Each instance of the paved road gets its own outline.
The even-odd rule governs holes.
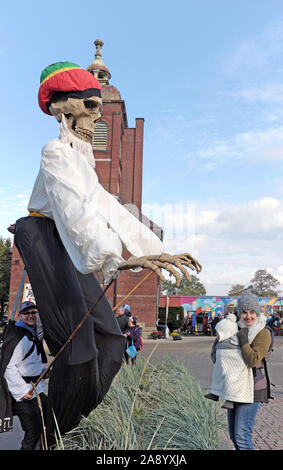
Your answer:
[[[254,433],[254,446],[256,450],[283,450],[283,337],[274,337],[274,348],[268,368],[271,381],[273,385],[271,391],[274,398],[267,404],[262,405],[257,417]],[[190,371],[195,378],[202,384],[204,388],[209,388],[212,374],[212,364],[209,357],[211,348],[214,338],[202,336],[194,336],[185,338],[181,341],[159,340],[159,344],[150,361],[157,361],[163,358],[167,355],[175,360],[184,364]],[[144,350],[142,354],[147,357],[153,349],[155,341],[146,340]],[[223,443],[223,449],[233,449],[232,443],[229,439],[227,430],[226,428]]]
[[[211,348],[214,338],[203,336],[189,336],[180,341],[174,341],[170,338],[165,340],[144,340],[144,348],[141,354],[146,359],[158,343],[157,348],[151,358],[151,362],[157,362],[167,356],[185,365],[190,371],[193,376],[197,380],[207,389],[209,388],[212,374],[212,363],[209,357]],[[283,423],[283,337],[275,337],[274,349],[269,366],[270,377],[272,382],[276,387],[271,389],[275,399],[271,401],[268,405],[263,405],[259,412],[255,428],[254,439],[255,448],[262,450],[270,449],[275,450],[283,450],[283,435],[282,431]],[[22,434],[21,428],[16,417],[14,431],[11,433],[0,434],[0,450],[14,450],[18,449]],[[233,448],[227,438],[227,445],[222,448]]]
[[[209,388],[212,374],[213,366],[210,357],[210,353],[213,342],[216,338],[207,336],[194,336],[183,337],[183,341],[172,341],[172,339],[152,340],[144,340],[144,349],[141,354],[147,358],[158,342],[158,346],[151,359],[154,362],[166,357],[166,355],[183,364],[189,369],[192,374],[205,388]],[[283,385],[283,336],[277,337],[274,338],[274,350],[271,357],[271,361],[268,367],[272,383],[279,385]]]

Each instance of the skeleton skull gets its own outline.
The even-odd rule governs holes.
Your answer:
[[[63,114],[65,115],[67,124],[70,131],[77,137],[86,142],[92,142],[97,121],[99,121],[101,117],[102,107],[102,99],[96,96],[91,96],[88,98],[71,98],[71,97],[54,102],[50,105],[49,109],[59,123],[60,122]]]

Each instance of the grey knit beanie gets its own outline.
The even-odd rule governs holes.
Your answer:
[[[256,312],[257,316],[259,316],[261,312],[260,310],[260,306],[258,302],[257,298],[250,290],[246,290],[239,298],[237,304],[237,315],[239,319],[241,315],[241,313],[245,310],[252,310]]]

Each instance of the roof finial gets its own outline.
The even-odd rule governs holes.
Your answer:
[[[104,44],[102,40],[100,39],[96,39],[94,42],[94,43],[96,47],[96,53],[95,55],[96,63],[101,62],[102,62],[101,57],[102,57],[101,48]]]
[[[100,39],[96,39],[94,42],[96,49],[95,59],[94,60],[87,69],[87,70],[95,76],[99,81],[101,85],[108,85],[111,78],[111,76],[110,72],[103,62],[102,59],[101,47],[104,45],[103,41]]]

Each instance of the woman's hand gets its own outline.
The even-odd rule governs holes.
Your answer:
[[[239,345],[241,346],[248,343],[248,334],[249,330],[248,327],[243,327],[245,328],[242,328],[238,331],[237,336],[239,341]]]

